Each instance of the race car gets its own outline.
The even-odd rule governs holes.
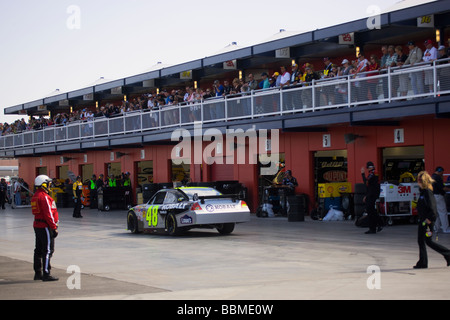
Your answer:
[[[245,201],[239,199],[239,195],[224,195],[215,189],[206,187],[181,187],[172,189],[164,189],[160,190],[145,204],[135,206],[128,211],[127,218],[128,229],[133,233],[140,233],[144,231],[164,231],[172,235],[178,235],[193,228],[215,228],[222,234],[230,234],[234,229],[236,223],[242,223],[250,220],[250,211]]]

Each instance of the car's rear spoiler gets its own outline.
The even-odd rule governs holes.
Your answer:
[[[218,195],[202,196],[198,196],[198,194],[194,194],[193,199],[195,202],[197,199],[201,201],[201,205],[205,203],[205,200],[212,199],[221,199],[228,198],[232,199],[233,202],[235,202],[239,199],[239,195],[237,194],[226,194]]]

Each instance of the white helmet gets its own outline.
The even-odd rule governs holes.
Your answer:
[[[45,187],[48,187],[48,182],[49,184],[52,180],[52,179],[45,175],[39,175],[39,176],[35,178],[35,187],[41,187],[44,183],[46,184]]]

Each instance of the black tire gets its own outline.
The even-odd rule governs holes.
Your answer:
[[[132,231],[130,232],[136,234],[141,233],[139,230],[138,221],[136,215],[133,211],[129,211],[127,216],[127,220],[128,230]]]
[[[223,224],[219,227],[217,227],[218,232],[223,235],[231,234],[234,230],[235,226],[235,223],[227,223]]]
[[[363,194],[355,194],[354,197],[354,204],[357,205],[364,205],[364,197],[367,195]]]
[[[357,183],[356,182],[355,187],[354,193],[357,194],[366,194],[367,190],[367,188],[365,184],[363,183]]]
[[[357,217],[355,220],[355,226],[360,227],[368,227],[369,225],[369,220],[368,215],[364,215]]]
[[[366,204],[355,204],[354,207],[354,214],[356,218],[361,217],[365,211],[366,206],[364,205]]]
[[[174,236],[178,235],[181,233],[181,229],[178,227],[176,218],[174,214],[171,213],[167,215],[165,223],[165,228],[169,235]]]
[[[341,204],[344,211],[348,211],[350,208],[351,204],[351,200],[349,196],[342,196],[341,199]]]

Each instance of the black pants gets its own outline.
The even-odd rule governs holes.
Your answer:
[[[419,257],[419,261],[417,262],[417,266],[428,267],[428,262],[426,245],[437,252],[443,255],[447,262],[450,258],[450,250],[447,248],[433,241],[431,237],[426,237],[426,232],[427,226],[423,226],[422,223],[419,223],[418,232]],[[430,227],[430,230],[434,230],[434,223],[428,226]]]
[[[54,238],[52,232],[49,228],[34,228],[35,232],[35,239],[34,262],[33,266],[36,273],[42,273],[49,276],[51,268],[50,260],[53,254],[54,250]]]
[[[375,205],[376,201],[366,199],[366,211],[368,215],[369,223],[369,229],[372,231],[376,231],[377,227],[379,223],[379,215],[375,207]]]
[[[97,208],[97,190],[95,189],[90,189],[90,208],[93,209]]]
[[[81,215],[81,210],[82,202],[80,197],[74,199],[75,204],[73,213],[73,217],[80,217]]]
[[[7,196],[3,193],[0,193],[0,207],[3,209],[5,209],[6,197]]]

